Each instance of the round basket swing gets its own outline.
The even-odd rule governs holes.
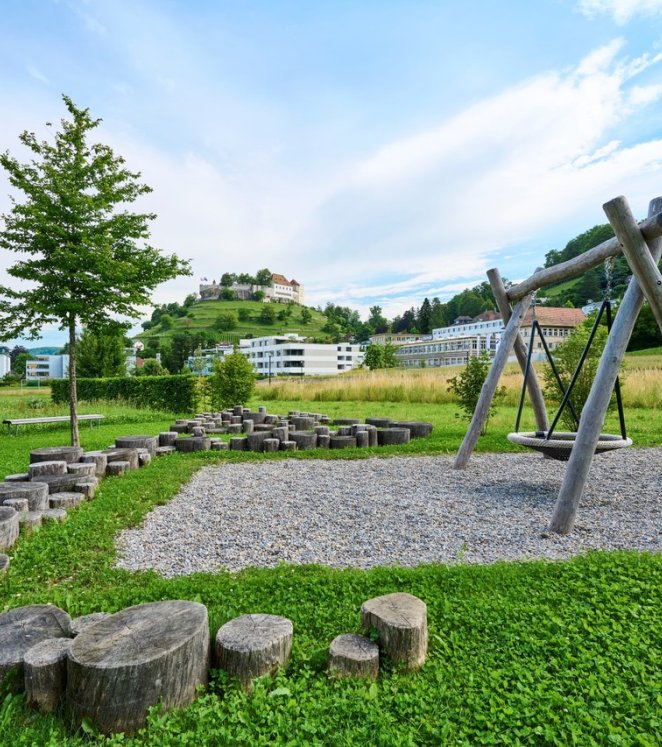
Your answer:
[[[508,434],[507,439],[512,443],[541,452],[544,456],[561,461],[568,461],[578,433],[565,431],[555,432],[555,428],[565,407],[569,409],[578,428],[579,418],[572,404],[570,397],[598,328],[602,315],[606,313],[607,327],[611,330],[611,308],[609,300],[605,299],[600,308],[576,369],[567,388],[563,384],[537,319],[533,319],[523,382],[514,432]],[[518,432],[526,391],[527,380],[530,369],[536,332],[540,338],[544,351],[562,395],[561,404],[548,430],[539,430],[531,432]],[[631,446],[633,441],[626,435],[624,415],[619,381],[616,377],[615,392],[619,416],[621,435],[616,435],[604,433],[599,436],[595,449],[595,455]]]

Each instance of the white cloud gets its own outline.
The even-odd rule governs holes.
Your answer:
[[[580,0],[578,7],[579,11],[588,18],[592,18],[598,15],[605,14],[611,15],[617,24],[624,25],[635,15],[656,15],[662,13],[662,0]]]

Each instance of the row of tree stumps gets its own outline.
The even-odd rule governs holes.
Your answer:
[[[149,708],[159,702],[165,710],[184,707],[193,701],[202,686],[207,684],[210,665],[232,674],[245,691],[251,692],[254,680],[287,665],[292,647],[294,628],[290,619],[272,614],[249,614],[230,620],[218,629],[211,646],[206,606],[186,600],[172,600],[137,605],[112,614],[96,613],[72,619],[66,612],[52,605],[34,605],[17,608],[0,615],[0,680],[8,677],[13,691],[25,691],[28,705],[52,714],[64,703],[64,711],[75,727],[87,718],[104,734],[120,732],[132,734],[145,725]],[[344,634],[334,639],[329,648],[328,672],[335,676],[377,678],[380,652],[394,665],[408,671],[419,669],[425,662],[428,640],[426,603],[407,593],[397,592],[367,600],[360,608],[363,631],[375,631],[377,642],[358,634]]]

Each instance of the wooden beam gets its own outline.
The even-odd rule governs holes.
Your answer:
[[[635,277],[633,277],[621,302],[601,358],[589,396],[583,409],[577,434],[549,527],[550,531],[566,535],[573,528],[580,499],[583,492],[619,369],[633,329],[644,299],[644,295]],[[653,259],[657,262],[662,254],[662,239],[658,238],[648,242]],[[650,202],[649,215],[654,215],[662,209],[662,196]]]
[[[527,386],[538,430],[547,430],[549,426],[544,398],[535,370],[531,367],[528,375]],[[498,307],[505,325],[508,322],[512,313],[505,286],[498,269],[494,268],[487,271],[487,275]],[[519,335],[514,340],[514,351],[523,374],[525,372],[527,358],[527,347]]]
[[[512,310],[512,314],[506,326],[482,389],[475,411],[464,439],[459,449],[453,464],[453,469],[463,469],[467,464],[478,439],[484,428],[488,418],[491,405],[498,383],[516,339],[519,339],[519,330],[525,314],[531,304],[532,296],[528,295],[517,304]]]
[[[618,237],[614,237],[570,260],[536,272],[532,276],[507,290],[508,299],[512,303],[517,302],[527,294],[535,291],[544,286],[569,279],[603,263],[606,259],[616,256],[623,251]],[[649,242],[662,236],[662,212],[651,216],[638,227],[645,240]]]
[[[604,209],[617,237],[621,243],[623,253],[626,257],[631,269],[648,301],[660,329],[662,332],[662,276],[641,233],[624,197],[618,197],[605,204]]]

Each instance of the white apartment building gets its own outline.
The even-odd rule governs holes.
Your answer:
[[[216,360],[223,360],[224,357],[232,353],[234,349],[232,345],[218,345],[218,346],[197,351],[194,355],[188,356],[185,366],[196,375],[206,376],[213,373],[213,365]]]
[[[362,363],[364,355],[358,344],[341,343],[333,344],[304,342],[306,338],[295,335],[284,335],[240,340],[240,350],[249,360],[258,374],[266,376],[293,375],[301,376],[334,375],[356,367]]]
[[[0,378],[2,378],[8,374],[11,370],[11,359],[9,355],[4,354],[0,354]]]
[[[26,361],[26,367],[25,378],[27,382],[34,381],[43,381],[51,379],[64,379],[68,377],[69,373],[69,354],[62,354],[60,355],[38,355],[32,360]]]

